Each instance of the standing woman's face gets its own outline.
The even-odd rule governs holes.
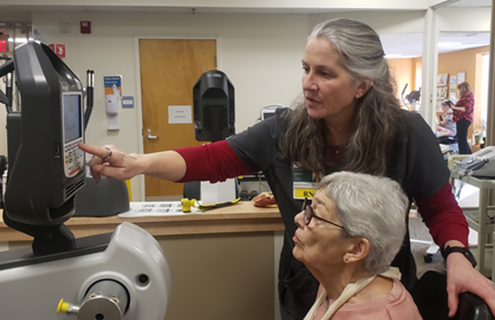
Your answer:
[[[317,119],[340,119],[344,120],[352,118],[355,115],[356,95],[361,96],[364,94],[359,88],[359,82],[352,80],[346,69],[340,65],[340,54],[335,50],[330,42],[322,38],[313,38],[307,44],[304,53],[302,62],[303,70],[302,83],[303,91],[306,101],[307,110],[310,117]]]

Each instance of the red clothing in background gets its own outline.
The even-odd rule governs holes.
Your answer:
[[[474,99],[474,97],[472,93],[468,92],[459,100],[455,106],[457,107],[461,107],[466,108],[464,112],[456,110],[454,110],[454,122],[458,122],[461,119],[465,119],[470,122],[472,123],[473,121]]]

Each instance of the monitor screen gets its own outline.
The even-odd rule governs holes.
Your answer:
[[[66,143],[76,139],[82,137],[82,125],[81,94],[64,94],[63,97],[64,138],[64,142]]]
[[[262,110],[262,120],[264,120],[271,117],[275,115],[275,111],[277,110]]]

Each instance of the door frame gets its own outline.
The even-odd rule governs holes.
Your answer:
[[[135,74],[137,79],[136,84],[135,106],[137,113],[137,126],[138,130],[137,134],[141,137],[138,141],[138,153],[142,154],[144,152],[143,135],[143,123],[142,125],[143,118],[141,88],[140,56],[139,51],[139,40],[216,40],[216,45],[217,69],[221,71],[222,62],[221,51],[219,50],[221,47],[221,36],[165,36],[143,35],[136,35],[134,38]],[[145,180],[144,175],[141,175],[137,178],[140,192],[139,193],[140,201],[145,201]]]

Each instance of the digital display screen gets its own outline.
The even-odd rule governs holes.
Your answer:
[[[67,94],[63,96],[63,107],[64,129],[64,141],[65,143],[82,137],[82,123],[81,119],[82,115],[81,104],[81,94]]]
[[[275,115],[275,110],[271,111],[262,111],[262,120],[264,120],[271,117]]]

